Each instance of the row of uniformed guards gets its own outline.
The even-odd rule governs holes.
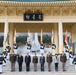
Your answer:
[[[3,64],[3,60],[6,64],[6,62],[2,54],[0,54],[0,75],[3,71],[2,68]]]

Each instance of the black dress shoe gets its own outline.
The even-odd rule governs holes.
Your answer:
[[[47,70],[50,71],[52,70]]]
[[[21,72],[23,70],[18,71]]]
[[[10,71],[13,72],[13,70]]]
[[[0,72],[1,75],[3,73],[1,72]]]
[[[65,71],[67,70],[62,70]]]
[[[36,72],[38,70],[33,70]]]

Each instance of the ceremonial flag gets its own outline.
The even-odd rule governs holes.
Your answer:
[[[68,45],[68,34],[66,30],[65,41],[66,45]]]
[[[71,52],[72,48],[72,42],[71,37],[70,35],[68,42],[68,48]]]
[[[5,36],[4,34],[4,38],[3,45],[6,46],[6,42],[7,42],[9,37],[9,33],[8,32]]]
[[[14,45],[16,42],[16,30],[15,28],[14,37]]]
[[[52,45],[54,42],[54,36],[53,31],[52,29],[52,34],[51,41]]]
[[[30,42],[30,38],[29,35],[30,31],[28,29],[27,41],[28,44]]]
[[[71,37],[70,35],[68,42],[68,46],[71,46],[72,45],[71,41]]]
[[[4,35],[3,47],[3,50],[5,50],[5,49],[8,44],[9,33],[8,33]]]

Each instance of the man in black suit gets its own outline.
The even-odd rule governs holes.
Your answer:
[[[26,69],[26,71],[30,71],[30,67],[31,57],[28,52],[27,55],[25,57]]]
[[[23,57],[20,52],[18,58],[18,59],[19,71],[22,71],[22,69]]]
[[[45,57],[43,56],[43,52],[42,55],[40,57],[40,61],[41,67],[41,71],[44,71],[44,69]]]

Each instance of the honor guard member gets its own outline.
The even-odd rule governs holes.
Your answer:
[[[8,46],[6,46],[6,50],[9,54],[10,52],[11,48],[8,44]]]
[[[51,71],[50,67],[51,69],[52,58],[52,54],[49,52],[47,55],[46,59],[48,64],[48,71]]]
[[[0,54],[0,75],[3,71],[2,72],[3,61],[6,63],[6,62],[2,54]]]
[[[11,54],[10,56],[11,68],[11,72],[14,72],[15,71],[15,67],[16,59],[16,54]]]
[[[52,44],[52,55],[56,55],[55,54],[56,45],[54,44]]]
[[[19,68],[19,72],[23,71],[22,70],[23,59],[23,55],[22,57],[21,53],[19,53],[18,58],[18,62]]]
[[[74,56],[73,63],[75,66],[75,72],[76,70],[76,56]]]
[[[31,50],[31,44],[27,44],[27,49],[30,50]]]
[[[52,44],[52,49],[56,49],[56,45],[54,44]]]
[[[63,51],[60,57],[60,61],[62,62],[62,68],[64,72],[65,70],[65,64],[67,60],[66,54],[63,52],[65,51]]]
[[[34,71],[37,71],[37,68],[38,58],[35,52],[35,55],[33,57],[33,61],[34,67]]]
[[[40,44],[40,48],[41,54],[44,53],[44,44],[42,44],[44,43]]]
[[[45,71],[44,70],[45,58],[43,54],[43,52],[40,57],[40,61],[41,67],[41,71]]]
[[[3,60],[3,66],[6,66],[6,60],[7,54],[5,50],[3,53],[3,55],[5,62]]]
[[[30,54],[31,48],[31,44],[29,43],[27,43],[27,49],[29,54]]]
[[[6,46],[7,57],[6,58],[8,61],[10,57],[10,52],[11,48],[8,44],[8,46]]]
[[[30,67],[31,57],[27,51],[27,55],[25,57],[26,69],[26,71],[30,71]]]
[[[14,54],[17,54],[18,44],[16,42],[14,45]]]
[[[71,51],[70,50],[69,55],[70,60],[68,61],[70,61],[70,65],[73,65],[73,52]]]
[[[69,59],[69,53],[68,46],[65,46],[65,51],[67,59]]]

